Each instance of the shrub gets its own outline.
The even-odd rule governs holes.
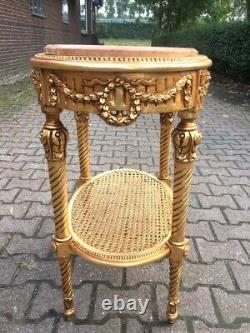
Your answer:
[[[137,39],[151,39],[153,26],[151,23],[140,22],[138,21],[132,22],[115,22],[109,21],[111,22],[98,22],[97,24],[98,36],[101,38],[114,38]]]
[[[174,46],[193,47],[213,60],[213,69],[220,73],[225,73],[233,78],[236,78],[243,81],[250,80],[250,22],[222,22],[224,23],[202,24],[175,32],[167,33],[153,37],[152,45],[157,46]]]

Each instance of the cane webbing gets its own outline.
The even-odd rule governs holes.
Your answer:
[[[80,187],[73,196],[71,200],[69,212],[70,220],[70,227],[73,239],[81,249],[85,251],[91,256],[100,257],[100,260],[123,261],[125,262],[139,260],[143,260],[147,257],[152,256],[156,256],[157,252],[162,253],[166,247],[166,243],[170,236],[171,230],[171,215],[172,200],[171,191],[167,185],[161,182],[156,178],[140,171],[127,169],[120,169],[103,173],[93,178]]]

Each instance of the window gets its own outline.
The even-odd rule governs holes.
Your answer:
[[[62,11],[63,23],[64,23],[68,24],[69,22],[69,5],[68,0],[62,0]]]
[[[87,31],[87,0],[80,0],[80,9],[81,25],[81,32],[86,33]]]
[[[42,0],[31,0],[31,2],[32,14],[40,16],[44,16],[44,14]]]

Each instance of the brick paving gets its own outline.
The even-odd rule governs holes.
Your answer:
[[[191,252],[185,264],[181,292],[180,318],[174,326],[166,324],[165,313],[168,284],[168,261],[164,260],[155,264],[127,269],[112,269],[90,264],[78,258],[74,258],[74,277],[76,312],[75,323],[65,322],[62,316],[62,300],[57,262],[50,248],[53,225],[47,170],[38,136],[44,118],[35,102],[19,110],[11,106],[0,113],[0,187],[1,213],[0,232],[0,332],[66,332],[118,333],[204,332],[250,332],[250,216],[249,211],[250,177],[250,111],[213,93],[207,99],[199,123],[205,138],[199,149],[199,155],[194,174],[188,228]],[[109,127],[96,117],[91,117],[91,153],[93,174],[125,165],[154,173],[158,171],[159,141],[159,116],[141,117],[135,124],[123,129]],[[104,312],[101,307],[101,300],[115,296],[150,299],[150,304],[145,314],[141,316],[136,312]],[[70,141],[68,149],[68,161],[69,191],[73,190],[79,171],[73,114],[65,111],[63,121],[70,131]]]

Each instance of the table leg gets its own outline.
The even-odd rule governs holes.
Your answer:
[[[196,116],[195,112],[180,112],[181,121],[173,132],[172,136],[174,148],[174,155],[175,159],[174,166],[173,204],[172,233],[169,243],[170,249],[170,274],[169,293],[167,313],[168,319],[170,323],[174,323],[176,320],[178,315],[177,308],[179,301],[179,291],[183,261],[188,251],[188,242],[185,236],[185,229],[188,211],[189,198],[194,161],[196,157],[196,146],[200,143],[202,138],[200,133],[197,128],[195,121]]]
[[[87,181],[90,177],[90,168],[89,147],[89,131],[88,114],[87,114],[83,112],[76,112],[75,115],[76,122],[77,126],[78,146],[79,150],[80,172],[80,176],[77,185],[79,186]]]
[[[160,132],[160,175],[159,179],[163,181],[169,181],[168,172],[169,174],[169,154],[170,150],[171,132],[172,125],[173,119],[173,113],[161,113],[160,116],[161,129]]]
[[[64,298],[65,316],[68,317],[74,313],[72,284],[71,271],[71,256],[67,246],[65,246],[71,237],[68,228],[68,198],[67,189],[66,166],[66,147],[68,139],[68,132],[61,122],[59,117],[61,110],[53,107],[44,107],[43,110],[46,116],[46,121],[40,133],[40,138],[44,148],[46,157],[48,164],[50,184],[51,190],[55,224],[55,231],[54,244],[56,251],[58,257],[61,275]]]

